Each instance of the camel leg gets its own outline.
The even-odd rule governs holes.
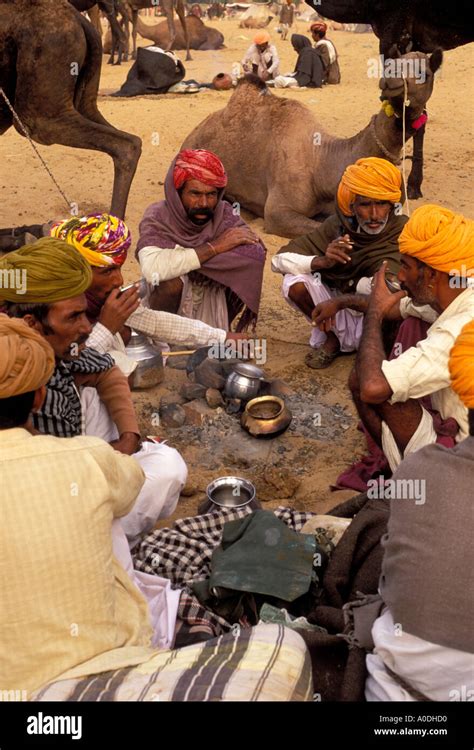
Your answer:
[[[413,145],[412,168],[408,179],[407,188],[408,198],[413,199],[417,199],[422,197],[421,186],[423,179],[423,147],[425,131],[425,125],[424,125],[416,131],[413,137]]]
[[[166,15],[169,35],[169,42],[167,46],[165,51],[171,51],[175,40],[176,35],[176,31],[174,23],[173,10],[173,5],[170,6],[167,0],[161,0],[161,4],[164,11]]]
[[[132,54],[132,59],[136,61],[137,53],[137,32],[138,14],[138,10],[132,9],[132,45],[133,49]]]
[[[118,22],[116,14],[113,12],[106,14],[106,16],[110,24],[112,36],[112,42],[111,55],[108,61],[108,64],[113,64],[120,65],[123,57],[125,46],[125,35]],[[117,49],[117,62],[114,62],[114,56]]]
[[[192,60],[190,53],[189,40],[189,36],[186,22],[185,17],[185,13],[184,4],[183,0],[177,0],[176,7],[176,11],[183,29],[186,47],[186,61]]]
[[[292,208],[288,206],[287,200],[278,195],[273,195],[270,193],[265,204],[264,213],[264,223],[265,231],[271,234],[276,234],[285,237],[292,238],[307,234],[318,228],[319,223],[296,211]]]
[[[114,164],[114,185],[110,213],[124,219],[128,196],[132,180],[134,176],[141,151],[141,143],[139,138],[119,131],[111,127],[88,120],[78,112],[72,111],[57,115],[51,119],[39,118],[29,124],[29,131],[32,138],[37,142],[47,145],[56,144],[105,152],[112,157]]]

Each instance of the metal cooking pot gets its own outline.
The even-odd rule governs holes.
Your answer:
[[[232,372],[228,375],[225,386],[225,395],[231,398],[235,398],[244,400],[248,400],[257,396],[264,378],[264,372],[259,368],[254,365],[243,363],[238,363]]]
[[[218,510],[222,508],[241,508],[248,505],[253,511],[262,507],[256,498],[256,493],[255,486],[249,481],[241,477],[229,476],[225,476],[217,479],[210,483],[206,489],[207,499],[199,506],[198,513],[203,514]]]
[[[137,362],[137,366],[131,376],[131,389],[144,389],[156,386],[164,380],[164,372],[162,354],[151,345],[143,334],[132,330],[130,341],[126,348],[126,352],[129,357]]]

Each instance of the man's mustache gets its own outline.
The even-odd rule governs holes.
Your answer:
[[[212,209],[208,208],[192,208],[188,210],[188,216],[192,217],[198,215],[205,216],[210,218],[214,215],[214,211]]]

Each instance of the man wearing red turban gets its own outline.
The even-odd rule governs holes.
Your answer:
[[[316,21],[310,25],[310,32],[315,43],[314,47],[320,56],[324,70],[323,83],[332,84],[339,84],[341,79],[337,52],[333,42],[326,38],[327,24],[321,21]]]
[[[241,219],[238,203],[233,205],[224,200],[224,189],[228,181],[223,164],[214,153],[201,149],[193,150],[188,149],[180,152],[171,165],[165,181],[165,199],[148,207],[140,224],[140,235],[137,247],[137,255],[144,277],[150,285],[150,305],[153,309],[166,311],[202,321],[212,326],[228,331],[233,320],[241,313],[237,328],[240,332],[256,321],[260,301],[265,255],[265,248],[259,239]]]

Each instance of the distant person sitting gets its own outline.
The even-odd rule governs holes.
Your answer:
[[[137,49],[137,58],[130,69],[127,78],[119,90],[112,95],[118,97],[128,97],[149,94],[167,93],[171,89],[182,81],[186,72],[183,64],[173,52],[168,52],[155,45]]]
[[[264,81],[272,80],[279,75],[279,60],[276,48],[273,44],[270,44],[270,34],[266,31],[259,31],[255,36],[252,44],[248,49],[242,62],[245,73],[252,73],[258,76]]]
[[[333,43],[328,39],[326,39],[327,24],[318,20],[310,25],[310,32],[315,43],[314,48],[321,57],[323,68],[323,83],[328,84],[339,84],[341,80],[337,51]]]
[[[312,48],[310,40],[305,36],[298,34],[293,34],[291,38],[291,43],[298,56],[294,72],[283,76],[283,75],[277,77],[274,82],[275,88],[300,87],[321,88],[323,83],[323,77],[324,73],[321,58],[316,50]]]

